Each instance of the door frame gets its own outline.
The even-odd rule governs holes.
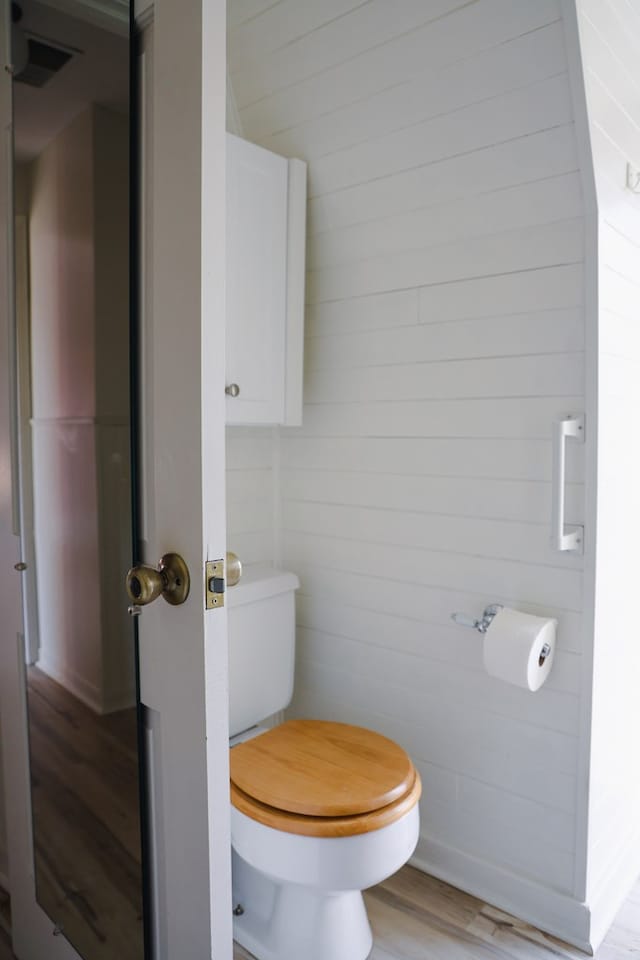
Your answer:
[[[147,252],[141,285],[143,356],[141,466],[146,496],[140,518],[143,559],[154,564],[165,551],[181,552],[192,574],[191,594],[184,607],[149,606],[139,618],[141,699],[147,708],[147,748],[149,756],[149,798],[153,833],[153,879],[155,960],[212,956],[219,960],[231,960],[232,936],[228,755],[228,699],[226,608],[205,611],[205,562],[226,557],[224,340],[225,332],[226,0],[191,0],[186,17],[182,0],[160,0],[137,7],[139,22],[154,35],[151,62],[146,51],[142,73],[153,92],[144,109],[142,155],[152,166],[145,168],[142,201],[148,203],[152,214],[140,216],[141,227],[149,233],[142,245]],[[167,741],[161,717],[168,717],[175,742]],[[191,678],[200,678],[197,691]]]
[[[228,769],[228,703],[226,610],[204,608],[204,561],[223,558],[226,552],[224,429],[226,3],[221,0],[159,0],[135,5],[139,28],[153,31],[153,66],[146,102],[150,137],[143,150],[153,172],[144,186],[150,206],[142,219],[145,245],[143,349],[145,378],[142,401],[145,524],[142,559],[155,564],[164,551],[175,550],[186,558],[192,577],[191,594],[184,606],[173,608],[159,600],[139,617],[141,699],[146,708],[155,960],[232,959]],[[11,80],[5,69],[0,70],[0,118],[3,142],[0,149],[0,289],[9,293],[0,297],[0,597],[4,629],[0,644],[0,708],[14,949],[19,960],[77,960],[76,950],[60,935],[35,899],[25,686],[25,657],[18,573],[12,568],[20,559],[13,286],[13,205],[11,193]],[[3,68],[9,65],[10,2],[0,0],[0,48]]]
[[[16,338],[18,444],[21,477],[20,502],[21,557],[28,567],[22,574],[23,614],[23,631],[25,638],[25,656],[27,664],[34,664],[38,658],[39,643],[36,562],[34,532],[32,425],[31,427],[32,404],[30,345],[29,263],[28,254],[29,241],[27,215],[16,208],[14,218],[15,240],[15,292]]]

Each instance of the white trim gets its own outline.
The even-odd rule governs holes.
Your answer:
[[[154,5],[153,0],[133,0],[134,4],[134,20],[137,31],[141,33],[152,25],[154,18]],[[144,247],[139,248],[144,250]]]
[[[272,562],[274,567],[281,568],[283,563],[283,535],[282,512],[282,462],[281,435],[279,426],[273,426],[271,434],[271,458],[272,480]]]
[[[33,480],[33,445],[30,427],[32,407],[31,356],[28,219],[26,214],[15,215],[16,350],[18,377],[18,392],[20,491],[21,560],[28,565],[22,576],[23,618],[27,663],[36,662],[39,646],[39,628],[37,594],[37,572],[35,542]]]
[[[413,866],[485,901],[591,954],[590,935],[590,911],[586,904],[499,867],[480,860],[427,836],[423,835],[410,862]]]
[[[93,417],[68,417],[46,418],[42,417],[32,418],[29,421],[32,427],[64,427],[68,426],[75,427],[116,426],[122,426],[129,427],[129,420],[125,417],[114,415],[102,415]]]
[[[596,568],[598,438],[598,214],[594,164],[592,155],[576,0],[561,0],[568,68],[583,194],[585,225],[585,304],[584,308],[585,346],[585,510],[583,597],[582,621],[583,625],[581,694],[580,705],[578,772],[576,779],[576,809],[574,895],[583,900],[587,898],[588,878],[589,812],[595,624],[596,616]]]
[[[2,738],[3,781],[5,789],[8,867],[12,898],[12,932],[14,953],[26,959],[44,955],[53,960],[77,960],[78,955],[64,938],[51,936],[53,924],[36,902],[33,869],[33,842],[31,830],[31,807],[26,710],[24,647],[22,628],[20,581],[12,566],[20,559],[19,542],[13,523],[11,489],[9,485],[15,481],[17,449],[12,442],[12,424],[16,423],[10,392],[15,373],[12,335],[13,323],[12,243],[13,225],[12,192],[11,77],[5,70],[0,70],[0,127],[3,131],[0,152],[0,461],[3,465],[1,477],[4,494],[0,499],[0,605],[3,621],[3,642],[0,646],[0,723]],[[0,0],[0,50],[5,65],[9,60],[10,13],[8,0]],[[13,458],[14,475],[7,468]]]
[[[36,667],[60,685],[95,713],[100,715],[104,713],[101,692],[97,686],[80,676],[76,671],[70,670],[54,658],[43,656],[42,651]]]
[[[56,659],[45,656],[40,657],[37,663],[37,668],[63,687],[72,695],[95,713],[101,716],[122,710],[132,708],[136,705],[135,693],[126,690],[105,697],[100,689],[94,684],[86,680],[75,671],[71,670]]]
[[[226,0],[209,0],[202,4],[201,50],[197,51],[202,63],[201,138],[201,247],[200,251],[202,336],[200,356],[201,405],[203,418],[201,428],[202,530],[205,559],[224,557],[226,549],[225,406],[224,400],[226,316],[226,35]],[[227,612],[224,608],[207,611],[204,616],[206,746],[207,756],[209,903],[210,913],[210,955],[217,960],[233,960],[232,924],[230,808],[229,795],[229,729]],[[185,188],[179,183],[179,197]]]
[[[226,130],[231,133],[239,137],[244,138],[243,127],[236,101],[231,78],[227,66],[226,79]]]
[[[591,941],[594,951],[600,946],[623,903],[629,895],[638,878],[638,864],[640,860],[640,834],[632,842],[626,846],[600,883],[596,891],[591,897]]]
[[[97,26],[107,31],[123,36],[129,36],[129,5],[128,0],[38,0],[44,5]]]
[[[288,159],[287,254],[286,324],[285,333],[285,387],[284,424],[290,426],[300,426],[302,422],[303,394],[303,356],[304,342],[306,219],[307,164],[297,159]]]

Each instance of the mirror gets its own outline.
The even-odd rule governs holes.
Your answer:
[[[144,938],[135,639],[123,591],[124,575],[132,560],[129,368],[129,18],[126,1],[118,0],[113,18],[80,0],[33,2],[12,3],[14,80],[16,312],[19,378],[19,416],[25,604],[25,636],[34,862],[37,901],[51,919],[54,933],[66,937],[85,960],[143,960]]]

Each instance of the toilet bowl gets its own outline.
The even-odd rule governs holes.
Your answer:
[[[233,863],[234,938],[260,960],[364,960],[371,950],[372,938],[361,891],[387,878],[407,861],[416,847],[419,827],[418,802],[421,790],[420,778],[407,754],[391,740],[362,728],[332,722],[291,720],[231,749],[231,824]]]
[[[365,960],[371,950],[372,936],[361,891],[387,878],[407,861],[416,847],[419,829],[420,776],[405,751],[386,737],[360,727],[330,721],[297,719],[266,729],[255,726],[289,705],[293,690],[295,631],[294,594],[299,584],[294,574],[267,568],[248,568],[239,584],[228,591],[230,728],[231,821],[234,939],[260,960]]]

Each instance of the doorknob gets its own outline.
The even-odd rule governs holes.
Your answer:
[[[142,606],[150,603],[162,595],[167,602],[173,605],[178,605],[184,603],[188,596],[190,587],[190,575],[186,564],[182,557],[175,553],[167,553],[161,558],[157,570],[151,566],[140,564],[133,567],[127,572],[125,584],[128,596],[134,604]]]

